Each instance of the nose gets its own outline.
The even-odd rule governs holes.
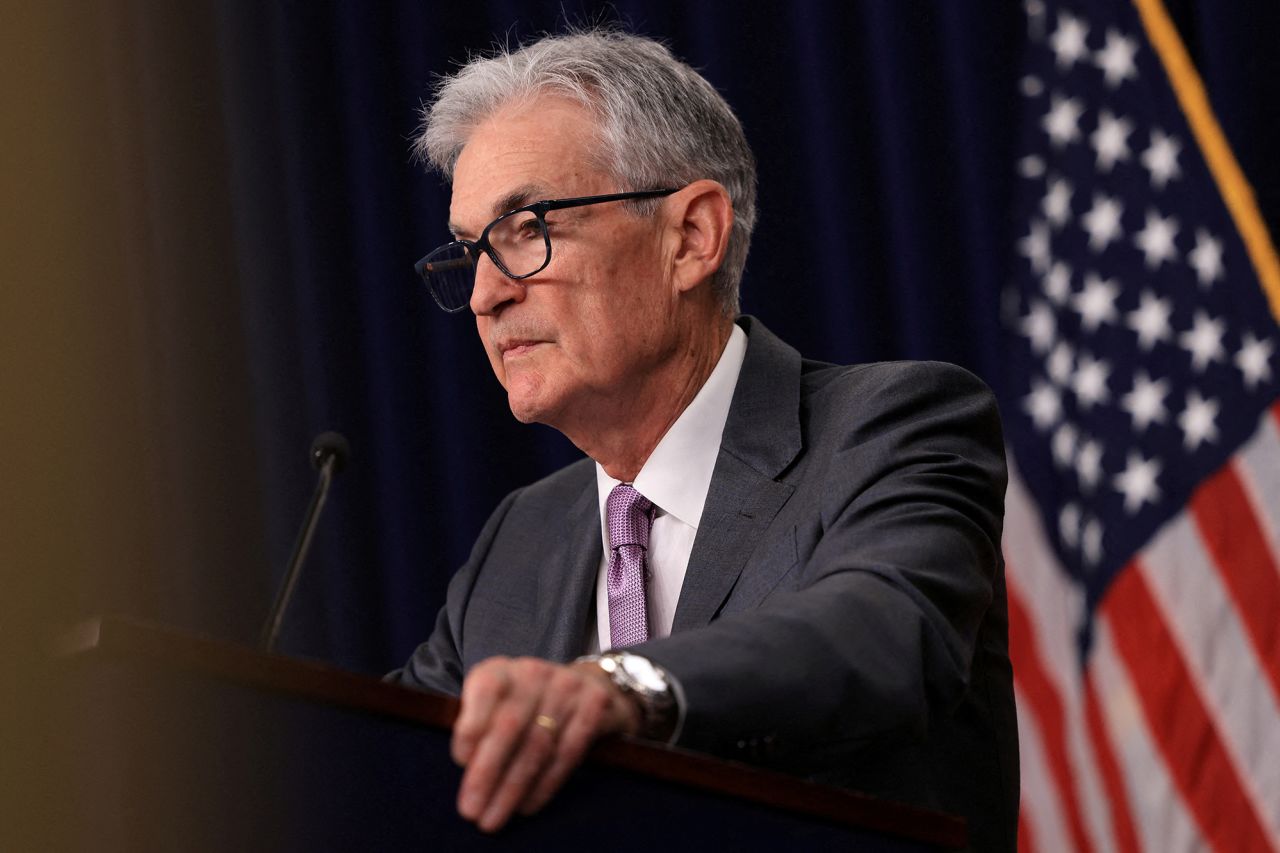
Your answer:
[[[486,252],[482,252],[476,267],[474,285],[470,300],[470,308],[476,316],[486,316],[498,314],[506,304],[522,302],[525,296],[525,289],[523,282],[512,279],[500,271]]]

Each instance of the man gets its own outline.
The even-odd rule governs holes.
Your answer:
[[[640,734],[966,815],[974,849],[1013,849],[1017,796],[1016,738],[999,542],[1005,474],[998,417],[990,391],[958,367],[904,363],[838,367],[806,361],[753,319],[737,317],[737,292],[754,218],[755,163],[731,109],[706,81],[655,42],[610,31],[554,37],[468,65],[443,83],[426,115],[417,151],[452,180],[451,227],[456,240],[425,257],[418,267],[441,307],[474,311],[480,338],[517,419],[557,427],[590,457],[506,497],[488,522],[470,558],[453,580],[433,635],[393,677],[407,684],[462,694],[452,753],[466,768],[457,803],[462,814],[489,831],[543,806],[601,734]]]

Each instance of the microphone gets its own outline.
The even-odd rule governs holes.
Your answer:
[[[278,592],[270,614],[262,629],[260,647],[267,652],[272,651],[282,623],[284,613],[293,595],[301,567],[307,554],[320,513],[323,508],[334,475],[343,470],[350,455],[350,447],[346,438],[338,432],[327,431],[319,435],[313,440],[310,452],[311,463],[319,472],[318,480],[291,555],[285,575]]]

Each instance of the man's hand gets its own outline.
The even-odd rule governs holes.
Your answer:
[[[517,808],[527,816],[544,806],[582,759],[594,740],[603,734],[639,732],[641,718],[638,706],[624,695],[595,664],[557,665],[541,659],[494,657],[475,666],[463,683],[460,712],[454,727],[451,756],[466,769],[458,795],[458,811],[488,833],[500,829]]]

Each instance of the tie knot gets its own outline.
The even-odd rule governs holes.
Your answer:
[[[637,545],[647,549],[653,515],[654,505],[629,484],[619,484],[609,494],[606,504],[606,514],[611,549],[626,545]]]

